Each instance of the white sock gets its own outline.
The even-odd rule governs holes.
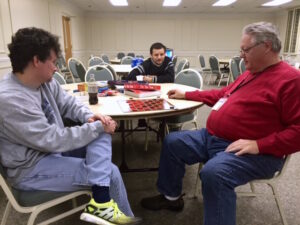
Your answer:
[[[180,197],[181,196],[173,197],[172,197],[165,195],[164,196],[167,200],[174,201],[178,200]]]

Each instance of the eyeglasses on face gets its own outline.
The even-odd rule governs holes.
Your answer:
[[[250,50],[259,45],[263,43],[264,42],[260,42],[255,44],[254,45],[247,48],[243,49],[240,50],[240,55],[242,55],[246,54],[250,52]]]

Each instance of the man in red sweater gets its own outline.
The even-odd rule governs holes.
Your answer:
[[[160,195],[143,199],[141,203],[143,207],[152,210],[167,209],[177,211],[182,210],[184,204],[181,196],[182,186],[182,181],[185,171],[185,164],[206,163],[199,175],[202,181],[202,189],[204,208],[204,225],[236,225],[236,196],[234,188],[255,179],[271,178],[275,172],[281,169],[286,155],[297,151],[300,147],[300,72],[284,62],[280,61],[279,54],[281,46],[277,30],[271,23],[261,22],[248,25],[244,28],[240,48],[240,53],[245,62],[246,70],[235,82],[224,88],[219,90],[184,92],[180,90],[171,90],[168,94],[169,98],[184,99],[204,102],[213,108],[207,122],[207,128],[195,131],[184,131],[172,133],[165,138],[163,145],[160,162],[159,175],[157,185]]]

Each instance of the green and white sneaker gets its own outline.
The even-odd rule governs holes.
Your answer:
[[[118,224],[122,225],[129,224],[136,224],[142,221],[140,220],[142,219],[135,217],[130,217],[125,215],[118,207],[117,203],[115,203],[112,199],[110,202],[102,203],[96,203],[93,198],[92,198],[85,208],[84,212],[81,214],[80,219],[84,221],[100,225],[114,225]]]

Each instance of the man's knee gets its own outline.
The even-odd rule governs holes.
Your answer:
[[[214,187],[215,185],[219,185],[225,182],[226,182],[226,170],[219,164],[218,164],[209,163],[205,164],[200,173],[200,177],[203,185],[210,187],[208,186]]]
[[[172,149],[176,148],[176,145],[177,147],[180,141],[178,134],[177,133],[179,132],[173,132],[169,134],[164,138],[164,146],[170,149]]]
[[[112,135],[105,132],[103,132],[99,134],[98,139],[107,141],[111,142],[112,140]]]

